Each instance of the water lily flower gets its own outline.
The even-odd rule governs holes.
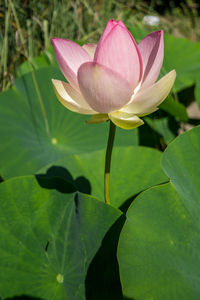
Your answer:
[[[174,69],[156,82],[162,66],[164,53],[163,31],[157,31],[149,34],[137,45],[134,39],[122,21],[110,20],[107,24],[105,29],[99,40],[98,44],[86,44],[82,47],[74,42],[66,39],[57,38],[53,38],[52,42],[58,64],[68,83],[58,80],[52,79],[57,97],[64,106],[70,110],[82,114],[88,114],[93,115],[90,122],[101,122],[109,119],[116,125],[125,129],[131,129],[142,125],[143,121],[140,117],[151,113],[157,110],[162,101],[167,97],[174,83],[176,73]]]

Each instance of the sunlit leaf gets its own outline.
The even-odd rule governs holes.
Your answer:
[[[130,203],[133,196],[146,189],[154,185],[165,182],[168,180],[161,168],[160,161],[161,161],[162,153],[154,149],[143,147],[131,147],[114,147],[111,166],[111,183],[110,181],[111,202],[115,207],[119,207],[123,205],[128,206]],[[76,185],[82,192],[87,182],[89,182],[91,187],[91,194],[104,202],[104,172],[105,150],[90,153],[78,154],[67,157],[64,159],[56,162],[52,165],[49,165],[38,172],[42,174],[45,174],[47,170],[51,171],[52,177],[56,177],[57,173],[59,178],[65,178],[64,174],[70,173],[75,181],[79,177],[85,178],[83,182],[79,181]],[[55,166],[62,168],[64,168],[62,174],[58,174],[59,169],[55,168]]]
[[[33,176],[17,178],[8,180],[0,185],[0,200],[1,204],[0,217],[0,294],[3,299],[7,297],[22,295],[27,295],[37,297],[44,299],[73,300],[85,299],[85,279],[89,265],[101,245],[102,240],[109,229],[117,220],[121,215],[120,211],[97,200],[92,197],[81,194],[63,194],[53,190],[48,190],[40,187],[37,181]]]
[[[177,299],[199,299],[200,295],[200,258],[199,254],[200,242],[200,224],[199,220],[200,210],[200,127],[196,127],[190,131],[180,136],[171,143],[166,150],[163,156],[163,169],[170,178],[172,182],[149,189],[138,196],[129,209],[127,215],[127,220],[121,234],[119,244],[118,255],[123,292],[128,299],[154,299],[158,300]]]

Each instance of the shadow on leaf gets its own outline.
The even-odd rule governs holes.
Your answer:
[[[161,151],[164,151],[168,143],[172,141],[178,134],[179,124],[174,117],[171,116],[165,112],[159,110],[159,111],[155,113],[151,116],[145,117],[145,122],[144,126],[139,127],[139,135],[140,145],[155,148]]]
[[[138,193],[134,195],[124,201],[123,203],[119,208],[125,215],[127,211],[130,206],[135,199],[140,193]]]
[[[62,193],[73,193],[77,191],[88,194],[91,194],[91,185],[89,181],[89,180],[82,176],[79,177],[74,180],[71,174],[66,168],[59,166],[51,166],[46,172],[46,174],[39,174],[35,175],[38,182],[41,187],[48,189],[55,189],[61,192]]]
[[[104,238],[102,244],[91,263],[88,270],[85,282],[86,294],[86,299],[89,300],[123,300],[120,280],[119,275],[119,268],[117,259],[116,255],[119,236],[125,221],[125,217],[123,214],[113,225],[107,233]]]

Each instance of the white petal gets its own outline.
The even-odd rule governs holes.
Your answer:
[[[133,113],[137,115],[144,115],[150,113],[156,109],[158,105],[160,105],[168,95],[174,83],[176,75],[176,72],[174,69],[163,77],[156,83],[149,87],[145,88],[140,88],[137,93],[133,95],[131,100],[128,105],[127,105],[120,109],[120,111],[129,113]]]
[[[82,114],[95,114],[98,112],[96,112],[91,108],[90,107],[81,94],[76,90],[69,85],[71,84],[68,84],[62,81],[52,79],[52,83],[53,83],[56,95],[59,101],[68,109],[74,112],[76,112]]]
[[[125,112],[115,111],[117,112],[110,113],[109,116],[110,119],[115,125],[124,129],[133,129],[140,126],[141,125],[145,123],[139,118],[139,117],[134,114],[124,113]]]

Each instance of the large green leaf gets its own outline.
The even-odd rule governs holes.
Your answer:
[[[171,70],[175,69],[177,73],[177,77],[175,83],[175,91],[179,91],[184,88],[192,85],[200,79],[200,42],[193,42],[188,39],[184,38],[179,38],[169,35],[165,35],[165,53],[164,64],[162,70],[163,75]]]
[[[3,298],[25,294],[30,296],[39,297],[43,299],[55,299],[62,300],[85,299],[85,279],[89,265],[100,246],[103,238],[110,228],[121,215],[120,211],[97,200],[89,196],[78,193],[76,194],[63,194],[56,191],[51,191],[41,188],[36,180],[33,176],[17,178],[8,180],[0,185],[0,258],[0,296]]]
[[[118,254],[123,291],[125,296],[131,299],[154,299],[159,300],[172,299],[177,300],[200,299],[200,258],[199,254],[200,242],[200,238],[199,234],[200,230],[200,161],[200,127],[196,127],[190,131],[181,135],[170,144],[163,155],[163,168],[172,181],[170,183],[152,188],[139,195],[128,211],[127,216],[127,220],[121,234],[119,243]]]
[[[13,88],[5,92],[0,95],[0,138],[1,142],[0,153],[0,173],[5,179],[13,176],[34,174],[38,170],[47,164],[62,158],[69,154],[86,152],[95,150],[105,148],[107,139],[108,129],[108,124],[106,123],[91,125],[84,123],[91,116],[85,116],[70,112],[58,102],[52,87],[51,78],[61,78],[61,72],[57,69],[53,67],[47,67],[28,74],[18,79]],[[137,130],[128,131],[117,128],[117,133],[116,144],[125,146],[137,144]]]
[[[198,126],[193,129],[185,133],[180,136],[173,142],[170,145],[166,150],[163,156],[162,164],[165,172],[168,176],[178,192],[181,196],[183,203],[188,210],[194,218],[194,222],[199,220],[200,210],[200,145],[200,126]]]
[[[129,198],[154,185],[165,182],[168,180],[161,168],[160,162],[162,155],[162,153],[154,149],[143,147],[136,147],[130,146],[128,147],[114,147],[111,166],[111,184],[110,188],[111,192],[111,202],[114,206],[119,207],[125,203],[128,205],[131,200]],[[49,169],[51,177],[59,177],[66,178],[69,171],[75,181],[78,178],[82,177],[90,183],[92,195],[104,201],[103,188],[105,151],[101,150],[95,152],[75,155],[67,157],[63,160],[55,162],[53,168],[50,164],[38,173],[45,173],[45,171]],[[73,182],[83,192],[82,182],[85,185],[87,181],[81,182]],[[55,166],[60,167],[60,169],[55,167]],[[60,171],[61,168],[62,174]]]

